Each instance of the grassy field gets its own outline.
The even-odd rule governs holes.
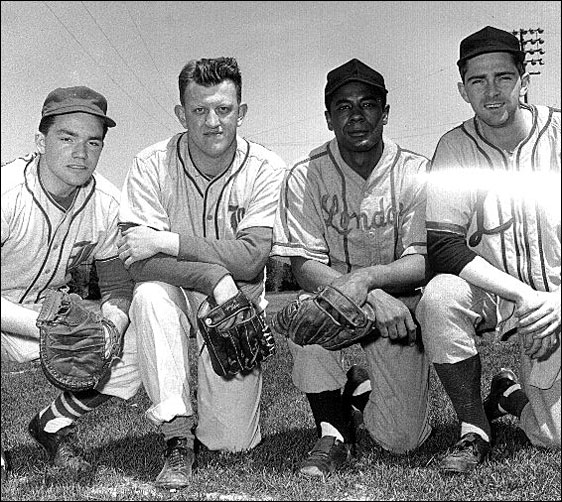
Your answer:
[[[513,419],[503,418],[494,426],[496,444],[490,459],[471,476],[446,475],[438,471],[436,463],[449,445],[457,439],[458,429],[451,406],[433,372],[431,376],[431,421],[435,432],[420,449],[408,455],[397,456],[381,451],[362,428],[359,432],[359,453],[350,466],[325,481],[309,480],[296,475],[299,463],[315,441],[314,425],[306,399],[292,384],[290,378],[291,358],[284,340],[278,339],[278,353],[265,363],[262,408],[262,443],[251,452],[244,454],[224,454],[206,451],[199,452],[192,485],[176,493],[155,489],[151,483],[162,467],[163,442],[156,428],[147,421],[142,413],[150,405],[143,390],[128,402],[112,400],[79,421],[78,434],[87,457],[95,466],[92,472],[77,478],[48,465],[43,453],[27,434],[27,425],[32,416],[58,394],[57,390],[48,384],[39,366],[33,363],[17,366],[3,363],[1,385],[2,445],[10,452],[14,469],[10,482],[2,486],[2,501],[7,500],[561,500],[560,452],[548,452],[531,446]],[[518,356],[514,344],[499,345],[483,340],[480,344],[483,361],[483,390],[487,389],[492,375],[502,366],[517,367]],[[345,354],[347,364],[365,361],[360,348],[352,347]],[[291,295],[273,298],[272,312]]]

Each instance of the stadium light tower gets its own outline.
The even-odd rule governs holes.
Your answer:
[[[519,28],[521,29],[512,31],[513,35],[517,36],[519,39],[521,47],[525,55],[525,62],[527,69],[530,65],[534,67],[537,65],[541,66],[545,64],[542,57],[546,52],[542,46],[544,44],[544,40],[541,36],[545,29],[540,28],[532,29],[533,28],[525,29]],[[531,75],[540,75],[540,68],[533,68],[532,70],[527,72]],[[528,103],[528,94],[525,94],[523,102]]]

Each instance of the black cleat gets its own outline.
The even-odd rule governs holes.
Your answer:
[[[489,442],[484,440],[480,435],[473,433],[467,433],[455,444],[451,452],[440,462],[439,466],[442,470],[455,473],[468,473],[475,469],[477,465],[483,462],[486,458],[490,451],[491,447]]]
[[[167,447],[164,454],[165,460],[164,467],[157,477],[155,483],[157,487],[169,489],[180,489],[186,487],[190,484],[190,480],[195,459],[195,454],[193,448],[188,447],[186,438],[180,437],[174,437],[167,441]]]
[[[58,467],[77,472],[85,471],[91,468],[91,464],[86,461],[80,453],[76,444],[77,442],[72,426],[66,427],[54,433],[45,432],[40,426],[39,414],[36,414],[29,424],[28,430],[32,438],[45,449],[49,457],[49,461],[54,465]]]
[[[319,477],[326,478],[339,468],[348,462],[351,458],[351,446],[340,441],[332,436],[324,436],[317,441],[313,448],[308,454],[307,458],[302,463],[299,471],[302,475],[310,477]]]
[[[519,383],[514,372],[509,369],[502,368],[500,372],[495,375],[492,379],[490,388],[490,392],[483,402],[485,412],[489,422],[491,422],[507,414],[507,413],[499,409],[500,400],[503,396],[504,392],[510,387]]]

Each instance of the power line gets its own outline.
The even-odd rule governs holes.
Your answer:
[[[51,8],[45,1],[42,2],[58,21],[72,38],[89,57],[106,73],[109,78],[131,101],[142,110],[157,123],[169,131],[173,133],[177,132],[173,130],[168,126],[164,124],[157,118],[139,104],[126,90],[122,88],[120,84],[106,71],[96,59],[83,45],[80,41],[68,28],[65,24],[59,17]]]
[[[136,73],[134,69],[130,66],[113,43],[100,25],[82,0],[80,2],[88,14],[92,19],[107,41],[123,62],[140,84],[159,107],[175,121],[176,119],[167,109],[163,107],[157,99],[151,92],[149,88],[145,85]]]
[[[141,30],[132,16],[131,12],[127,6],[127,2],[122,2],[124,7],[137,31],[138,35],[141,40],[152,63],[155,69],[158,76],[160,76],[162,72],[156,63],[144,38],[143,38]],[[175,100],[175,96],[170,93],[169,94],[173,101]],[[164,81],[163,84],[167,90],[167,86]]]
[[[315,116],[308,116],[304,118],[295,121],[280,125],[276,127],[263,130],[253,133],[254,136],[260,135],[272,132],[278,131],[281,129],[296,125],[311,120],[317,121],[319,119]],[[418,77],[415,82],[407,83],[404,85],[396,87],[388,92],[394,92],[405,89],[410,85],[414,83],[419,83],[420,78]],[[428,78],[443,72],[447,68],[440,68],[440,69],[426,74],[423,78]]]

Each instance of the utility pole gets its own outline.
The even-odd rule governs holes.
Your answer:
[[[536,66],[537,64],[540,66],[545,65],[541,56],[545,54],[545,50],[541,47],[544,43],[544,40],[539,36],[545,31],[541,28],[531,29],[521,29],[512,31],[512,34],[519,38],[521,49],[525,54],[525,63],[527,68],[529,65]],[[529,75],[540,75],[540,68],[535,71],[528,71]],[[525,94],[523,102],[528,103],[528,94]]]

